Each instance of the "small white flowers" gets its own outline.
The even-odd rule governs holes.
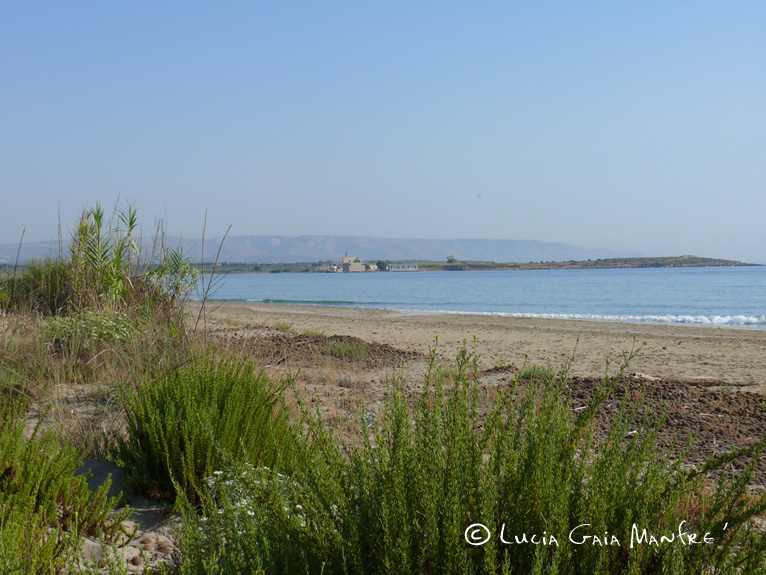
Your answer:
[[[203,537],[221,537],[220,529],[227,533],[247,538],[249,534],[258,532],[261,528],[261,523],[269,520],[269,516],[276,511],[274,507],[262,508],[263,500],[270,501],[279,505],[276,512],[289,522],[291,529],[304,529],[311,528],[310,515],[303,504],[299,503],[303,491],[300,484],[288,476],[274,471],[266,467],[255,467],[249,464],[229,470],[217,470],[204,480],[218,504],[215,508],[214,519],[199,530],[204,531]]]

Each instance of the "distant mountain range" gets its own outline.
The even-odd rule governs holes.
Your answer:
[[[205,239],[204,260],[213,261],[220,247],[219,262],[264,263],[282,263],[328,261],[339,261],[344,255],[357,256],[366,261],[386,260],[445,261],[449,255],[462,261],[514,262],[562,261],[625,257],[634,257],[642,254],[601,249],[589,249],[563,243],[552,243],[530,240],[453,239],[446,240],[383,238],[351,236],[228,236],[221,247],[221,238]],[[19,261],[56,256],[59,251],[57,244],[52,242],[23,243]],[[167,238],[166,243],[171,246],[182,245],[186,254],[197,262],[202,256],[202,241]],[[0,263],[14,263],[19,244],[0,244]]]

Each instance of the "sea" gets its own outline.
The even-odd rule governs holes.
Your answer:
[[[210,300],[280,304],[314,305],[381,309],[423,312],[486,314],[507,316],[595,320],[617,322],[635,322],[766,328],[766,266],[737,267],[472,271],[332,273],[286,273],[234,274],[218,277],[208,295]]]

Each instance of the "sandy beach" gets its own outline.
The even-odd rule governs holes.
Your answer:
[[[508,317],[485,315],[419,313],[335,307],[208,302],[207,315],[210,320],[238,326],[272,326],[278,322],[290,324],[295,330],[318,330],[330,335],[344,335],[424,353],[439,334],[439,353],[445,357],[451,357],[464,340],[470,343],[476,335],[483,368],[510,365],[521,366],[527,357],[531,364],[550,364],[559,369],[574,352],[576,358],[570,374],[585,376],[603,376],[608,362],[613,370],[622,362],[623,352],[639,346],[640,351],[630,364],[630,371],[670,381],[723,383],[735,386],[747,386],[749,391],[766,392],[766,330],[750,328],[626,323]],[[193,302],[191,312],[196,315],[199,303]]]

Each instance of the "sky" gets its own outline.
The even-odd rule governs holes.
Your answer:
[[[529,239],[653,255],[691,254],[766,263],[766,2],[220,2],[30,2],[0,0],[0,243],[49,240],[71,227],[85,206],[132,202],[148,234],[161,217],[169,234],[188,238],[233,235],[346,235],[412,238]]]

